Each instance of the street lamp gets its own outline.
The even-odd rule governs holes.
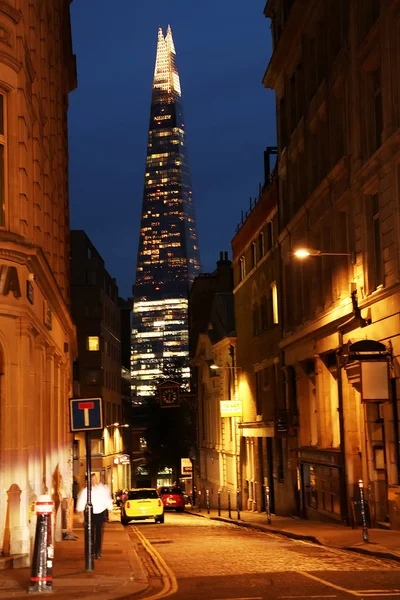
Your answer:
[[[299,259],[303,259],[307,258],[311,256],[347,256],[351,257],[352,264],[355,264],[356,260],[355,252],[344,252],[346,253],[338,252],[324,252],[318,249],[313,249],[301,247],[292,252],[292,255]]]
[[[220,366],[214,363],[210,365],[210,369],[215,370],[222,369],[241,370],[241,367],[233,366]]]

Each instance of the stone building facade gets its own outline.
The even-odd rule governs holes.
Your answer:
[[[399,431],[398,427],[400,266],[399,242],[400,128],[400,55],[398,42],[400,30],[400,7],[398,2],[387,0],[268,0],[264,14],[271,19],[274,48],[264,79],[264,85],[275,90],[278,114],[279,238],[283,268],[284,327],[281,347],[285,362],[295,373],[295,391],[299,420],[298,476],[302,516],[352,521],[356,517],[353,502],[359,499],[358,480],[363,480],[368,498],[371,522],[391,521],[393,527],[399,527]],[[369,386],[364,387],[362,374],[367,357],[373,370],[381,360],[389,368],[379,391],[371,395],[379,372],[374,370]],[[300,263],[292,253],[301,247],[310,249],[312,255]],[[359,353],[352,344],[361,340],[368,340]],[[382,343],[380,350],[368,351],[376,342]]]
[[[239,426],[242,438],[243,488],[243,507],[255,511],[264,511],[266,503],[266,488],[269,488],[271,510],[277,514],[293,514],[296,510],[295,496],[296,476],[296,432],[293,426],[295,412],[286,400],[284,363],[279,346],[282,324],[280,256],[278,241],[278,181],[276,177],[267,182],[260,196],[247,214],[232,241],[234,272],[234,292],[237,339],[237,363],[240,367],[239,378],[239,394],[243,404],[243,419]],[[290,371],[285,374],[290,379]]]
[[[236,359],[236,338],[234,318],[233,291],[233,269],[227,253],[221,253],[216,270],[212,273],[204,273],[195,278],[190,292],[189,305],[190,340],[192,373],[191,388],[196,397],[197,415],[197,447],[194,482],[197,489],[197,502],[205,506],[207,491],[211,507],[217,507],[219,493],[222,507],[226,508],[228,504],[228,492],[231,496],[232,508],[236,507],[236,491],[241,488],[240,459],[240,433],[238,427],[241,417],[221,415],[220,401],[238,400],[238,374]]]
[[[67,123],[68,93],[76,86],[75,61],[72,52],[68,0],[36,2],[25,0],[6,0],[0,3],[0,453],[0,551],[5,555],[23,555],[19,565],[28,563],[35,524],[33,504],[40,494],[49,493],[54,500],[56,541],[61,535],[61,500],[72,496],[72,441],[69,431],[68,398],[71,393],[71,360],[75,353],[75,332],[69,311],[69,232]]]

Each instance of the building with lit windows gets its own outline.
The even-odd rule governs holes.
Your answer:
[[[400,153],[399,149],[400,123],[399,51],[400,5],[396,0],[268,0],[264,14],[272,20],[273,52],[264,77],[264,86],[275,91],[278,116],[278,217],[282,267],[282,336],[280,347],[291,389],[291,402],[298,414],[297,479],[301,515],[307,518],[327,519],[354,523],[355,503],[360,499],[359,480],[363,480],[370,523],[390,522],[393,528],[400,528],[399,364],[400,346],[399,311],[400,300],[399,217]],[[292,469],[296,460],[293,453],[287,457]],[[303,249],[303,260],[297,260],[297,249]]]
[[[164,379],[175,379],[181,382],[184,389],[188,387],[189,377],[188,352],[188,296],[189,286],[200,269],[200,263],[191,185],[185,138],[185,128],[182,109],[180,82],[176,64],[176,54],[171,30],[169,26],[166,35],[159,28],[157,52],[153,85],[142,210],[133,311],[132,360],[133,392],[138,403],[154,395],[156,384]]]
[[[122,488],[130,488],[129,415],[124,408],[123,398],[127,396],[126,386],[128,374],[123,366],[121,337],[126,332],[121,327],[121,317],[125,325],[129,329],[129,315],[126,306],[118,296],[118,287],[114,278],[107,272],[103,259],[83,230],[72,230],[71,235],[71,311],[77,330],[78,356],[75,365],[75,395],[82,398],[101,397],[103,401],[103,415],[104,429],[91,432],[92,471],[98,474],[100,480],[107,483],[113,493]],[[74,492],[85,486],[85,434],[74,433]]]

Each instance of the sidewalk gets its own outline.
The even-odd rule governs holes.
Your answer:
[[[293,539],[307,540],[325,546],[357,552],[382,558],[388,558],[400,562],[400,531],[381,529],[368,529],[369,542],[363,542],[362,528],[352,529],[341,524],[320,522],[300,519],[299,518],[271,516],[271,524],[268,526],[266,513],[260,513],[248,511],[242,511],[238,521],[236,509],[231,511],[232,518],[229,519],[227,509],[221,509],[221,517],[216,509],[210,509],[210,515],[203,507],[199,513],[198,507],[194,507],[193,512],[189,507],[186,512],[195,515],[207,518],[221,520],[264,531],[280,534]]]
[[[126,530],[119,521],[119,510],[110,514],[110,522],[105,525],[103,541],[102,558],[94,563],[94,572],[85,572],[84,543],[84,533],[83,524],[75,522],[74,533],[78,536],[78,540],[64,540],[55,544],[55,553],[53,571],[53,595],[59,600],[72,600],[76,598],[113,600],[130,597],[146,589],[148,584],[147,577]],[[27,592],[29,588],[31,573],[30,569],[16,569],[0,570],[0,599],[27,598]],[[41,592],[38,596],[44,596]]]

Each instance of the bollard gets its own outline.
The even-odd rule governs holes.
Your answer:
[[[207,488],[206,493],[206,501],[207,513],[210,514],[210,500],[209,491]]]
[[[228,488],[228,516],[231,520],[232,517],[231,516],[231,504],[230,491]]]
[[[237,492],[237,496],[236,500],[237,504],[237,519],[240,520],[240,491],[238,488]]]
[[[271,524],[271,520],[270,501],[270,489],[267,485],[265,488],[265,501],[266,505],[267,521],[268,524]]]
[[[198,495],[198,512],[201,512],[201,490],[199,490]]]
[[[218,490],[218,516],[222,515],[221,514],[221,490]]]
[[[53,503],[49,495],[43,495],[38,497],[36,504],[36,513],[37,517],[33,555],[30,582],[28,593],[48,593],[52,592],[52,569],[54,554],[54,548],[52,544],[52,530],[51,523],[53,507]]]
[[[363,540],[364,542],[368,542],[368,530],[366,518],[365,506],[363,484],[363,480],[360,479],[358,483],[359,487],[360,495],[361,515],[362,517],[363,535]]]

